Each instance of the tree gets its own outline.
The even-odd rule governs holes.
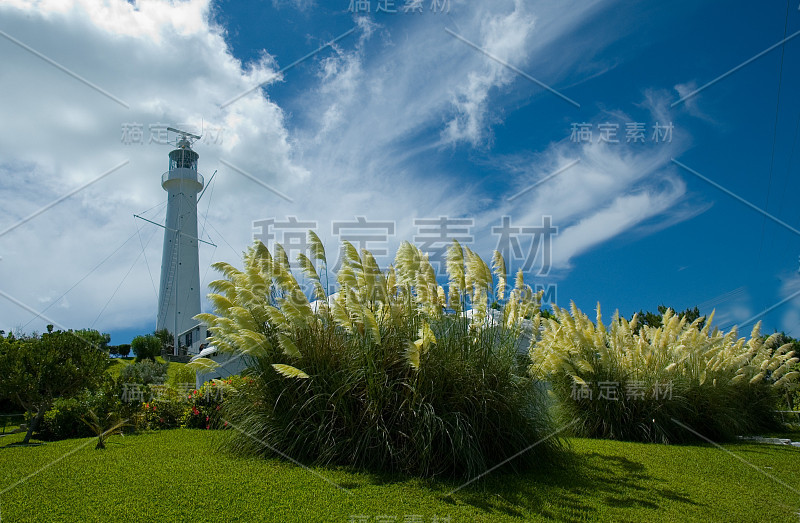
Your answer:
[[[558,317],[551,311],[547,308],[545,307],[541,307],[540,312],[541,317],[544,319],[552,319],[556,321],[558,321]]]
[[[649,311],[647,312],[640,310],[638,314],[638,324],[635,332],[637,333],[642,326],[658,327],[662,327],[662,319],[668,308],[666,305],[658,305],[658,314]],[[676,317],[687,317],[687,323],[691,323],[701,317],[698,307],[694,307],[693,309],[688,308],[682,312],[676,312]],[[705,317],[699,324],[699,328],[702,329],[705,323]]]
[[[162,329],[154,332],[154,336],[156,336],[160,341],[163,351],[169,354],[172,354],[174,347],[174,339],[173,334],[166,329]]]
[[[103,348],[111,337],[92,330],[73,331],[49,331],[40,336],[0,338],[0,396],[12,399],[33,416],[23,443],[27,444],[56,398],[73,396],[84,389],[94,389],[102,383],[109,363],[108,353]]]
[[[131,345],[129,344],[123,344],[118,346],[118,353],[123,357],[128,357],[131,351]]]
[[[161,353],[162,344],[156,336],[152,335],[136,336],[131,343],[131,348],[136,356],[136,362],[141,361],[144,359],[149,359],[155,362],[155,358]]]

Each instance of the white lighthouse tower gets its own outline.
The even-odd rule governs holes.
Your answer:
[[[168,128],[180,136],[176,149],[169,153],[169,170],[162,175],[162,187],[168,194],[160,283],[157,330],[166,329],[174,336],[175,344],[174,351],[176,356],[181,345],[192,346],[196,340],[188,340],[198,323],[193,317],[201,312],[199,268],[197,209],[197,198],[204,185],[204,180],[197,170],[198,154],[191,149],[192,141],[201,137],[180,130]]]

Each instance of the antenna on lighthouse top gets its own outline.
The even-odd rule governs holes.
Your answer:
[[[177,142],[176,146],[180,148],[187,148],[191,149],[191,146],[194,141],[202,138],[200,136],[184,131],[170,127],[167,127],[167,131],[171,131],[181,136],[181,139]]]

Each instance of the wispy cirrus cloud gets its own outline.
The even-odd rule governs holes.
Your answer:
[[[202,234],[215,240],[217,250],[201,248],[201,267],[219,259],[235,260],[252,239],[254,219],[291,216],[318,222],[321,235],[332,248],[331,221],[361,216],[398,223],[392,244],[415,236],[414,217],[474,216],[477,248],[483,252],[495,247],[490,228],[504,213],[537,224],[542,214],[551,214],[561,227],[554,248],[554,264],[566,269],[576,256],[653,218],[677,219],[670,209],[686,195],[685,185],[669,168],[667,148],[639,150],[625,146],[557,144],[526,147],[502,156],[492,153],[493,129],[505,120],[504,100],[560,99],[446,33],[447,26],[508,63],[554,86],[579,84],[586,68],[574,65],[614,40],[606,31],[570,40],[578,29],[584,30],[603,8],[599,2],[555,2],[532,6],[521,1],[453,2],[450,15],[401,18],[391,24],[376,18],[354,17],[356,32],[303,63],[313,74],[300,81],[266,50],[257,62],[244,64],[233,55],[223,28],[211,22],[212,3],[198,0],[176,4],[149,2],[134,6],[120,0],[111,2],[35,3],[0,7],[0,27],[131,102],[129,110],[116,106],[46,64],[34,62],[23,52],[9,48],[0,85],[10,103],[0,106],[0,118],[12,124],[0,128],[0,194],[8,204],[0,210],[0,228],[128,158],[131,165],[0,240],[3,289],[31,304],[47,307],[84,276],[91,274],[55,306],[63,324],[86,326],[107,306],[96,327],[110,329],[143,324],[155,317],[154,279],[158,277],[162,231],[130,217],[150,207],[155,222],[165,196],[158,184],[170,146],[149,143],[149,124],[185,124],[221,129],[219,143],[197,143],[202,173],[219,172],[200,205]],[[577,157],[581,163],[516,201],[506,198],[544,174]],[[146,143],[125,145],[120,138],[122,124],[142,124]],[[28,323],[29,313],[2,304],[3,316],[11,327]],[[293,88],[277,102],[267,92],[279,81]],[[267,80],[266,86],[222,108],[225,101]],[[259,184],[227,167],[231,164],[264,182]],[[105,265],[94,267],[121,243],[120,250]],[[286,200],[263,188],[265,184],[290,197]],[[464,167],[486,174],[464,176]],[[299,58],[317,45],[297,51]]]

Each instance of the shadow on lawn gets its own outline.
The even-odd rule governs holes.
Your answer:
[[[0,446],[0,450],[4,449],[13,448],[19,448],[36,447],[44,445],[44,442],[34,441],[28,443],[16,442],[9,443],[5,445]]]
[[[353,492],[365,487],[405,484],[426,490],[443,503],[472,506],[488,515],[502,515],[524,519],[534,515],[558,521],[582,521],[601,518],[603,507],[616,508],[638,508],[653,511],[654,519],[659,516],[658,512],[665,505],[680,503],[693,506],[701,505],[685,493],[661,487],[663,480],[649,474],[645,466],[634,459],[618,454],[592,452],[573,455],[564,454],[564,464],[526,473],[519,473],[495,471],[463,488],[460,481],[429,478],[413,478],[397,474],[354,471],[346,467],[333,467],[343,473],[357,473],[365,481],[345,481],[338,485]]]
[[[494,477],[488,476],[484,482],[460,490],[451,496],[443,495],[442,501],[453,504],[462,503],[471,505],[489,514],[501,514],[523,518],[533,513],[546,518],[559,521],[582,521],[599,517],[602,506],[618,508],[640,508],[653,510],[654,517],[664,503],[673,504],[677,502],[692,505],[699,504],[683,493],[655,486],[660,480],[649,475],[643,464],[621,455],[610,455],[593,452],[573,457],[562,467],[519,475],[504,474]]]

